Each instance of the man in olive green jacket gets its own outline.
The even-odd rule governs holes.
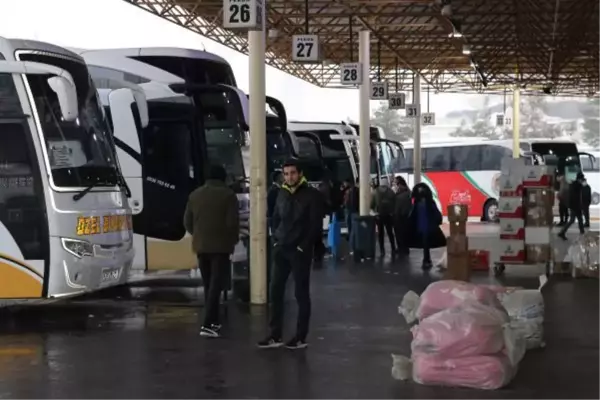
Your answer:
[[[192,236],[192,243],[193,251],[197,254],[199,266],[202,275],[205,297],[205,316],[200,335],[207,337],[220,337],[219,310],[220,297],[230,266],[230,257],[239,239],[239,213],[237,197],[233,190],[226,186],[226,170],[221,166],[214,166],[210,168],[208,179],[205,184],[190,194],[184,216],[184,227]]]

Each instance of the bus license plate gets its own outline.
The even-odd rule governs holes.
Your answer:
[[[118,281],[120,274],[120,268],[115,268],[117,269],[111,268],[106,268],[102,270],[101,284],[111,283],[117,281]]]

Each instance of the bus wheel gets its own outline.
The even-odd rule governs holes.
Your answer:
[[[488,199],[484,205],[482,215],[482,221],[485,222],[497,222],[498,220],[497,213],[498,207],[498,203],[496,199]]]

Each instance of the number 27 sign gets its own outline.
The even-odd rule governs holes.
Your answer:
[[[258,30],[262,29],[263,23],[263,9],[264,7],[263,0],[223,0],[223,27],[229,29]]]

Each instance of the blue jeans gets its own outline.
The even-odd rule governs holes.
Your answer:
[[[355,229],[357,224],[356,220],[358,219],[359,215],[358,213],[347,212],[346,218],[348,231],[350,251],[354,252],[356,249],[356,241],[357,229]]]

